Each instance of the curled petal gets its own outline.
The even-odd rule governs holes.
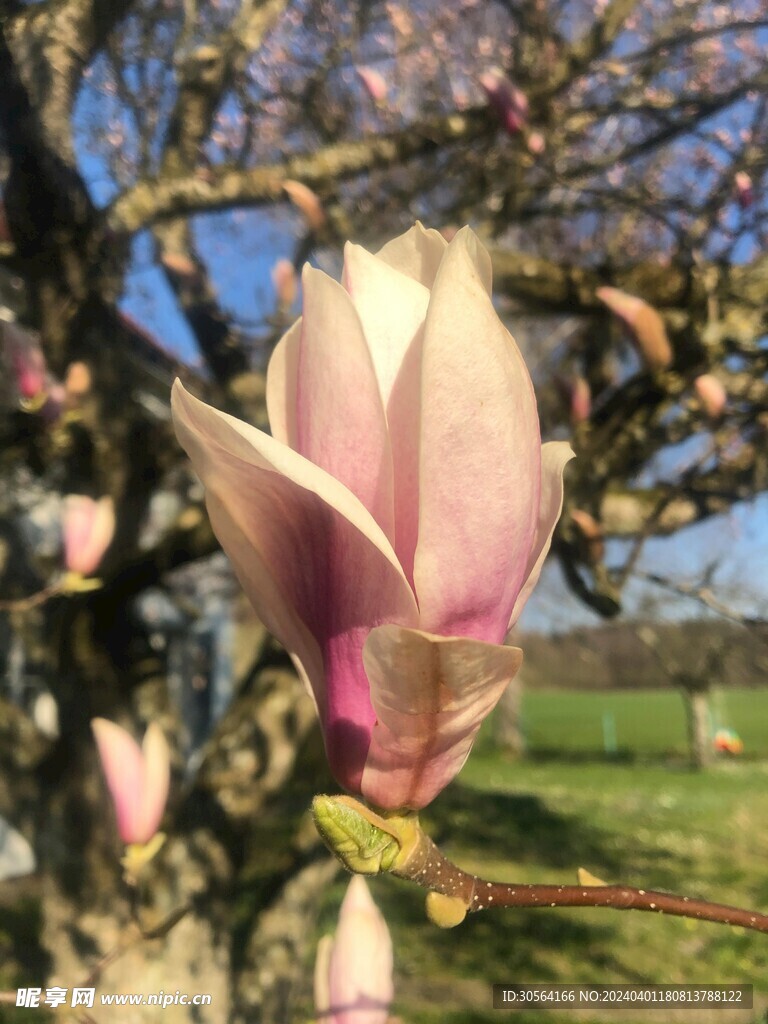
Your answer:
[[[270,428],[273,438],[296,450],[298,443],[298,422],[297,401],[299,360],[302,326],[302,321],[300,317],[283,336],[274,349],[267,368],[266,393],[267,408]]]
[[[464,637],[440,637],[418,630],[386,625],[373,630],[365,644],[363,655],[376,721],[360,789],[371,803],[387,809],[406,807],[418,809],[429,803],[459,771],[468,755],[478,729],[520,667],[523,652],[516,648],[492,645]]]

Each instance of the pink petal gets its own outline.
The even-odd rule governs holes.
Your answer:
[[[168,798],[170,782],[170,752],[163,731],[157,723],[153,722],[147,728],[142,745],[143,763],[144,770],[143,775],[142,828],[144,838],[137,840],[144,843],[154,836],[160,825]]]
[[[323,273],[306,266],[302,277],[304,298],[298,362],[296,408],[297,434],[296,450],[317,466],[325,470],[360,499],[391,540],[394,536],[393,479],[392,458],[385,415],[372,358],[359,317],[349,296],[343,287]]]
[[[498,318],[476,268],[479,261],[473,251],[480,246],[471,230],[463,228],[450,244],[435,282],[426,321],[422,367],[422,402],[419,531],[414,577],[423,628],[445,635],[465,635],[495,643],[501,642],[525,574],[538,516],[541,468],[538,416],[530,377],[515,342]]]
[[[530,552],[525,574],[525,581],[518,595],[510,619],[508,628],[512,627],[519,617],[539,578],[551,545],[551,540],[562,510],[563,498],[563,474],[565,465],[575,456],[567,442],[548,442],[541,447],[542,471],[540,505],[535,537]]]
[[[298,443],[297,391],[302,322],[300,317],[283,336],[274,349],[267,368],[266,391],[267,410],[272,436],[295,450]]]
[[[370,895],[367,884],[361,876],[355,875],[351,880],[340,910],[339,921],[330,956],[329,971],[330,1017],[332,1024],[386,1024],[389,1008],[394,996],[392,943],[385,920]]]
[[[423,328],[430,297],[428,289],[358,246],[348,245],[345,249],[344,282],[359,315],[374,364],[385,408],[393,461],[395,550],[407,577],[412,580],[413,561],[418,532],[418,442],[421,401],[420,394],[420,369]]]
[[[338,780],[353,791],[358,787],[374,721],[361,655],[363,643],[371,627],[383,622],[416,624],[417,611],[413,594],[384,533],[359,500],[339,481],[271,437],[194,399],[176,382],[172,402],[177,434],[204,484],[212,525],[258,615],[302,666],[313,688],[324,729],[329,760]]]
[[[408,808],[418,809],[429,803],[461,769],[481,724],[517,672],[522,660],[522,652],[516,648],[492,645],[462,637],[440,637],[417,630],[384,625],[372,631],[363,649],[363,658],[371,689],[371,699],[377,718],[362,779],[361,792],[372,804],[388,809]]]
[[[94,718],[91,723],[106,781],[114,803],[119,834],[125,844],[144,842],[144,809],[143,805],[144,783],[144,758],[138,744],[126,730],[114,723],[101,718]]]
[[[447,247],[445,239],[435,229],[425,229],[419,221],[405,233],[385,244],[377,253],[377,257],[407,276],[412,278],[431,289],[441,261]]]
[[[424,323],[430,298],[428,288],[380,258],[369,253],[360,246],[347,243],[344,252],[343,284],[350,296],[357,312],[370,350],[385,409],[407,351]]]

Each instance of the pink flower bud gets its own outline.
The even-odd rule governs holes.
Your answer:
[[[735,173],[734,179],[734,183],[737,199],[742,209],[746,209],[751,206],[754,200],[753,182],[749,174],[743,171]]]
[[[377,103],[383,102],[386,98],[388,89],[386,81],[382,75],[377,70],[363,66],[358,66],[355,70],[363,85],[371,98]]]
[[[718,419],[724,411],[727,400],[727,395],[724,387],[720,380],[711,373],[699,375],[694,382],[694,389],[703,409],[708,417],[712,419]]]
[[[590,513],[581,509],[572,509],[570,513],[572,520],[577,527],[582,538],[588,559],[595,563],[600,561],[604,554],[604,535],[602,527]]]
[[[13,322],[1,321],[3,344],[11,365],[12,370],[20,397],[26,400],[34,399],[45,391],[46,384],[46,363],[37,337]]]
[[[602,287],[597,289],[596,294],[624,323],[635,345],[648,367],[653,370],[660,370],[669,367],[673,360],[673,352],[667,334],[663,319],[656,309],[642,299],[612,287]]]
[[[168,746],[161,728],[154,722],[147,728],[141,749],[127,730],[103,718],[94,718],[91,723],[106,781],[114,803],[119,834],[125,844],[145,844],[155,835],[161,822],[168,796],[170,780],[170,756]]]
[[[356,874],[351,880],[341,906],[336,934],[331,942],[327,936],[319,945],[315,971],[315,1001],[318,1018],[329,1024],[386,1024],[393,995],[393,956],[391,938],[385,921],[373,900],[362,876]]]
[[[527,146],[530,153],[534,155],[540,155],[545,151],[546,145],[544,137],[539,131],[531,131],[527,137]]]
[[[290,310],[296,299],[298,288],[297,278],[294,266],[290,260],[284,258],[277,261],[272,270],[272,279],[280,309]]]
[[[574,424],[582,423],[589,419],[591,412],[591,389],[588,381],[583,376],[577,376],[571,381],[570,390],[570,409],[571,419]]]
[[[527,98],[523,92],[515,86],[499,68],[495,67],[483,73],[479,79],[479,83],[485,92],[490,104],[496,112],[505,131],[511,135],[517,134],[527,122],[529,107]]]
[[[97,501],[85,495],[68,495],[63,499],[62,522],[65,564],[68,571],[87,576],[95,571],[113,538],[115,527],[114,505],[111,497],[103,497]]]
[[[285,180],[283,184],[283,189],[291,201],[304,216],[308,225],[313,231],[317,231],[325,224],[326,216],[319,198],[315,192],[303,183],[292,180]]]
[[[87,364],[81,361],[76,361],[69,364],[66,372],[64,384],[64,398],[73,404],[77,404],[90,392],[92,384],[91,372]]]
[[[199,272],[199,267],[191,257],[185,253],[174,251],[164,251],[160,258],[163,265],[171,274],[179,277],[190,278],[194,278],[198,276]]]

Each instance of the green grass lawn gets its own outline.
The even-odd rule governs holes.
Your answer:
[[[471,756],[461,775],[422,816],[430,832],[461,867],[501,881],[574,882],[579,865],[610,881],[695,895],[718,901],[763,909],[768,908],[768,762],[746,761],[721,762],[706,774],[695,775],[680,765],[548,760],[510,763],[486,746]],[[768,936],[721,926],[642,913],[604,910],[501,910],[473,916],[453,931],[441,932],[425,920],[421,890],[388,877],[372,880],[372,890],[390,925],[395,943],[397,1012],[406,1024],[474,1024],[498,1022],[500,1011],[491,1010],[491,985],[506,982],[753,983],[757,1008],[752,1012],[684,1010],[680,1011],[524,1012],[515,1018],[527,1024],[618,1020],[625,1024],[654,1021],[743,1024],[768,1020]],[[330,931],[337,904],[329,902],[322,924]],[[343,879],[333,892],[336,901],[343,890]]]
[[[686,755],[687,745],[684,701],[679,692],[671,689],[658,690],[578,692],[574,691],[532,691],[524,694],[523,715],[524,730],[529,751],[535,756],[600,756],[604,753],[606,736],[604,730],[613,731],[619,755],[641,758]],[[768,690],[728,688],[716,691],[711,703],[715,726],[734,727],[744,741],[746,757],[768,757]]]

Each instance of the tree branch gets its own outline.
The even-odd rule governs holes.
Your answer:
[[[339,182],[378,168],[395,166],[457,142],[467,142],[493,129],[487,110],[483,110],[451,114],[388,136],[370,136],[361,140],[337,143],[306,154],[294,156],[279,164],[267,165],[245,170],[233,167],[218,167],[202,174],[182,175],[169,178],[145,179],[116,199],[108,213],[108,225],[115,231],[135,232],[164,218],[188,213],[212,211],[238,205],[256,206],[284,199],[283,184],[289,180],[297,180],[324,195],[335,190]]]

